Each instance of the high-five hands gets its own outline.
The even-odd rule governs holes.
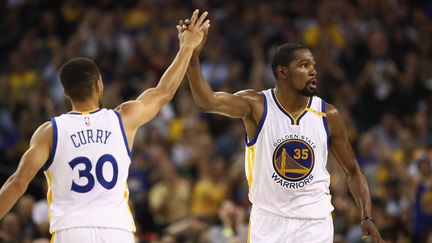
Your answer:
[[[180,46],[188,46],[195,49],[201,44],[205,33],[207,33],[210,26],[210,20],[204,20],[209,13],[205,12],[198,17],[199,11],[198,9],[194,11],[190,20],[188,20],[188,24],[186,26],[181,20],[176,27],[178,31],[178,37],[180,41]]]

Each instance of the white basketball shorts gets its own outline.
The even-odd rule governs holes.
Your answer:
[[[134,243],[134,235],[132,232],[118,229],[107,228],[87,227],[81,228],[73,228],[62,230],[57,232],[52,236],[51,243],[78,243],[76,242],[85,243]]]
[[[330,213],[326,219],[309,219],[287,218],[278,216],[263,210],[256,207],[252,207],[249,225],[249,238],[248,243],[301,243],[305,242],[310,243],[332,243],[334,232],[333,223]]]

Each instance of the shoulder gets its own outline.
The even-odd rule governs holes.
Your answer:
[[[144,104],[140,101],[134,100],[129,100],[131,101],[127,101],[121,104],[117,107],[111,110],[113,111],[113,112],[118,114],[123,118],[128,115],[134,113],[138,107],[142,107],[143,105]]]
[[[264,93],[255,91],[256,90],[249,89],[247,90],[243,90],[236,93],[234,94],[241,97],[248,103],[251,108],[251,112],[248,116],[244,117],[251,120],[253,120],[258,123],[260,121],[265,108],[265,97]]]
[[[51,121],[48,121],[39,126],[35,132],[35,134],[46,135],[52,135],[53,131],[53,125]]]
[[[326,115],[329,127],[330,133],[330,135],[335,135],[339,134],[344,133],[345,127],[344,123],[343,122],[342,116],[338,109],[333,105],[328,103],[326,103]]]
[[[236,95],[250,101],[261,102],[265,99],[263,93],[256,91],[252,89],[246,89],[248,90],[243,90],[239,91],[233,95]]]
[[[38,127],[34,133],[31,139],[31,144],[37,143],[38,144],[47,144],[51,145],[53,140],[53,125],[51,121],[47,121]]]
[[[326,103],[326,110],[327,118],[330,119],[334,119],[334,118],[339,116],[339,112],[337,108],[333,105],[328,103]]]

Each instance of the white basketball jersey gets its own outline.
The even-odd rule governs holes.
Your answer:
[[[78,227],[90,227],[113,228],[129,231],[135,231],[135,227],[128,203],[129,194],[126,182],[128,175],[129,166],[131,161],[129,149],[120,114],[112,110],[101,109],[88,113],[79,113],[71,112],[52,119],[53,135],[53,145],[50,157],[45,166],[45,173],[49,188],[47,193],[49,208],[50,232],[53,233],[64,229]]]
[[[326,168],[328,152],[328,139],[329,139],[325,107],[326,102],[317,96],[310,97],[306,108],[297,118],[293,118],[283,107],[279,101],[274,88],[261,92],[265,97],[264,111],[255,138],[246,142],[245,168],[249,186],[249,198],[253,206],[277,215],[284,217],[315,219],[325,219],[333,209],[329,190],[330,176]]]

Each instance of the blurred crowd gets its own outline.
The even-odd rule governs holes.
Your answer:
[[[206,0],[185,1],[179,0],[0,0],[0,93],[0,185],[13,173],[23,153],[28,147],[30,137],[38,126],[52,117],[71,110],[58,78],[58,69],[68,58],[83,56],[93,59],[100,68],[105,86],[104,107],[112,108],[126,100],[136,98],[141,91],[156,84],[178,49],[176,25],[179,19],[187,18],[195,8],[207,10],[212,23],[209,38],[201,56],[203,74],[214,89],[233,93],[248,88],[259,90],[274,87],[275,81],[269,63],[272,52],[277,45],[288,42],[303,43],[310,47],[317,61],[320,96],[336,106],[343,115],[351,143],[370,186],[375,222],[386,242],[432,242],[432,20],[432,2],[427,0],[312,0],[294,1],[232,0],[228,1]],[[220,116],[201,113],[193,103],[188,85],[184,82],[172,102],[164,107],[154,120],[140,129],[135,140],[129,180],[130,202],[137,226],[137,239],[141,242],[163,243],[180,242],[246,242],[249,211],[248,190],[244,172],[244,129],[241,122]],[[45,178],[40,172],[12,211],[0,223],[0,242],[49,242]],[[347,186],[344,173],[335,160],[330,157],[328,163],[331,179],[332,200],[334,205],[335,242],[361,243],[360,216]]]

